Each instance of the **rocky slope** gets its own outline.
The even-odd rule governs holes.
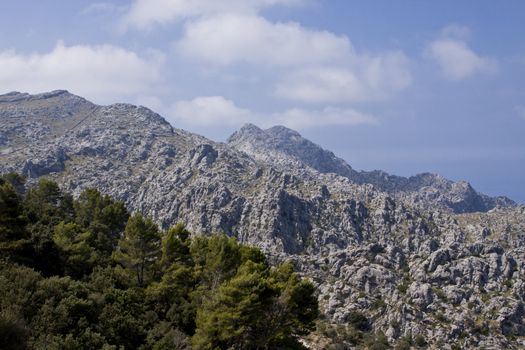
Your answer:
[[[355,171],[347,162],[308,140],[295,131],[282,126],[276,126],[269,129],[263,130],[252,124],[247,124],[231,136],[228,140],[229,145],[248,154],[257,160],[283,170],[289,171],[297,167],[308,167],[322,173],[333,173],[348,178],[357,184],[371,184],[378,189],[387,192],[401,200],[410,201],[411,205],[426,208],[433,208],[438,207],[442,210],[448,210],[454,213],[483,212],[498,207],[511,207],[517,205],[507,197],[491,197],[478,193],[466,182],[455,182],[448,180],[437,174],[423,173],[408,178],[392,175],[380,170],[370,171]]]
[[[313,348],[336,346],[347,348],[357,341],[352,336],[352,318],[357,312],[367,318],[367,333],[383,332],[392,346],[411,337],[434,348],[519,348],[525,346],[524,306],[525,290],[523,265],[525,225],[525,209],[505,199],[493,199],[477,193],[468,184],[451,182],[435,175],[421,175],[407,179],[376,172],[370,173],[357,172],[343,161],[286,128],[277,127],[264,131],[250,124],[234,134],[225,145],[170,126],[162,117],[147,109],[125,104],[98,106],[63,90],[39,95],[13,93],[0,96],[0,172],[19,171],[34,181],[41,176],[52,177],[68,190],[78,194],[86,187],[95,187],[125,202],[130,208],[152,216],[165,227],[183,220],[192,231],[205,233],[223,231],[245,242],[261,247],[274,259],[290,259],[319,286],[321,303],[326,319],[318,336],[307,340]]]

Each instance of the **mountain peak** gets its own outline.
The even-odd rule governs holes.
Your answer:
[[[14,91],[6,94],[0,95],[0,103],[14,103],[26,101],[40,101],[58,99],[67,100],[71,100],[86,101],[85,99],[79,96],[73,94],[66,90],[53,90],[53,91],[36,94],[31,94],[23,92]]]
[[[239,130],[235,132],[229,137],[228,142],[232,142],[241,138],[260,137],[264,137],[266,138],[271,137],[274,141],[278,140],[285,141],[291,138],[302,138],[299,132],[281,125],[276,125],[267,129],[263,129],[251,123],[245,123]]]
[[[42,175],[57,181],[61,187],[77,196],[86,188],[96,187],[103,193],[125,202],[129,210],[155,219],[165,229],[178,222],[184,222],[191,231],[201,233],[224,232],[246,244],[262,247],[270,256],[268,262],[291,260],[318,286],[320,304],[325,312],[327,328],[331,323],[345,325],[359,310],[359,319],[368,320],[370,335],[380,330],[397,338],[415,331],[431,348],[439,348],[448,342],[471,348],[523,348],[523,284],[523,258],[525,223],[525,207],[503,209],[481,214],[447,215],[491,209],[497,201],[478,194],[465,182],[456,183],[428,173],[408,178],[396,177],[381,171],[356,173],[346,162],[292,130],[279,126],[263,130],[252,124],[245,125],[231,137],[228,144],[216,143],[185,131],[172,133],[169,124],[151,110],[127,104],[117,104],[101,107],[64,92],[53,92],[34,96],[18,93],[3,95],[0,99],[22,99],[11,103],[0,103],[0,173],[15,171],[27,175],[28,184],[34,185]],[[461,334],[474,334],[468,339]],[[387,188],[388,193],[377,190]]]
[[[33,98],[38,99],[45,99],[60,96],[72,96],[79,97],[77,96],[72,94],[67,90],[54,90],[52,91],[43,93],[32,95]]]
[[[246,153],[256,160],[287,171],[300,167],[313,169],[321,173],[331,173],[345,177],[358,184],[371,184],[378,189],[397,196],[406,197],[412,196],[422,203],[430,203],[451,209],[453,212],[460,213],[480,211],[486,211],[499,206],[514,206],[514,202],[507,198],[493,198],[479,193],[467,182],[454,182],[436,174],[428,173],[417,174],[408,178],[389,174],[381,170],[356,172],[345,160],[339,158],[329,151],[303,137],[296,131],[280,125],[263,130],[252,124],[247,124],[228,139],[228,145]]]
[[[302,137],[299,132],[281,125],[276,125],[266,130],[265,129],[266,133],[274,135],[277,137],[283,137],[287,138],[292,137]]]
[[[280,125],[263,130],[252,124],[247,124],[238,131],[233,134],[228,140],[228,145],[242,151],[257,160],[283,169],[294,168],[300,165],[312,168],[322,173],[328,173],[345,174],[342,176],[349,176],[353,171],[351,167],[341,159],[337,158],[332,152],[325,150],[318,145],[302,137],[299,132]]]
[[[247,132],[259,132],[263,130],[254,124],[250,123],[246,123],[241,127],[240,131]]]
[[[261,134],[264,131],[255,125],[250,123],[246,123],[238,130],[233,133],[227,140],[228,143],[233,142],[235,142],[235,140],[243,139],[249,137],[253,137]]]
[[[29,94],[16,91],[13,91],[8,93],[0,95],[0,103],[9,103],[14,102],[25,99],[30,96]]]
[[[298,132],[281,125],[277,125],[266,129],[262,129],[251,123],[245,123],[239,130],[235,132],[228,138],[227,142],[231,144],[235,143],[248,141],[252,142],[256,139],[260,142],[264,142],[267,148],[273,145],[277,146],[290,141],[305,141],[310,142],[302,137]]]

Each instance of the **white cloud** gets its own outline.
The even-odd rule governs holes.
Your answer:
[[[237,127],[249,122],[265,127],[276,125],[284,125],[293,128],[303,129],[316,126],[339,125],[375,125],[379,124],[378,120],[372,116],[353,109],[346,109],[329,107],[319,110],[312,110],[297,108],[267,115],[263,115],[244,108],[239,107],[232,101],[220,96],[207,96],[176,102],[167,113],[171,122],[176,126],[181,123],[188,125],[203,126],[212,126],[225,125]]]
[[[355,56],[353,65],[339,68],[323,67],[308,68],[295,71],[285,75],[277,85],[275,91],[277,96],[305,102],[336,102],[355,101],[376,100],[385,98],[397,91],[404,89],[411,84],[412,79],[409,69],[409,62],[405,55],[398,51],[375,56]]]
[[[174,43],[176,55],[187,59],[186,64],[198,64],[205,69],[239,69],[239,65],[248,65],[251,70],[265,75],[266,80],[279,76],[274,88],[275,96],[303,102],[348,102],[383,99],[409,86],[412,81],[409,59],[400,51],[391,51],[368,54],[356,52],[347,36],[335,34],[329,31],[307,28],[296,22],[272,22],[259,14],[262,9],[278,5],[287,6],[305,4],[311,0],[135,0],[122,22],[125,28],[149,29],[156,25],[165,25],[179,21],[183,24],[182,36]]]
[[[497,69],[497,62],[490,58],[479,55],[468,46],[464,40],[469,34],[468,28],[456,26],[448,26],[441,32],[441,37],[435,40],[428,45],[425,51],[425,55],[430,58],[438,64],[444,77],[448,79],[457,81],[466,79],[478,73],[494,73]]]
[[[191,100],[184,100],[176,102],[173,106],[170,113],[170,119],[174,125],[177,125],[178,121],[182,121],[187,124],[200,126],[221,125],[241,125],[251,120],[254,115],[251,111],[236,106],[233,101],[226,99],[221,96],[206,96],[204,97],[198,97]]]
[[[135,53],[119,47],[108,45],[95,46],[83,45],[66,46],[60,41],[53,50],[47,53],[21,54],[14,51],[8,51],[0,52],[0,85],[4,91],[14,90],[32,93],[61,89],[67,89],[72,92],[100,103],[113,102],[132,97],[145,92],[161,80],[160,70],[163,63],[163,56],[158,53],[151,53],[146,57],[141,57]]]
[[[151,28],[157,25],[165,25],[174,22],[201,16],[225,13],[234,13],[253,14],[264,8],[279,5],[283,5],[287,6],[298,5],[305,2],[305,0],[135,0],[131,5],[128,12],[123,18],[121,22],[122,29],[126,30],[130,28],[134,28],[142,30]]]
[[[223,66],[243,63],[257,66],[288,69],[282,72],[277,71],[281,78],[275,89],[276,96],[308,102],[360,101],[383,98],[410,85],[412,80],[409,68],[409,59],[401,52],[397,51],[375,54],[359,54],[354,50],[350,41],[346,36],[339,36],[326,31],[313,30],[292,22],[282,23],[273,23],[260,16],[254,15],[222,14],[193,20],[186,23],[183,36],[176,45],[178,53],[192,60]]]
[[[186,24],[182,39],[176,45],[177,50],[186,57],[220,65],[226,65],[240,63],[246,63],[262,65],[276,65],[280,66],[329,62],[337,62],[345,59],[352,54],[352,49],[349,39],[343,36],[338,36],[326,31],[311,30],[292,22],[284,23],[273,23],[262,17],[253,15],[224,14],[190,21]]]
[[[275,91],[278,96],[290,99],[308,102],[335,102],[343,100],[362,100],[367,96],[361,80],[354,71],[346,69],[336,68],[321,67],[295,71],[286,75],[277,85]]]
[[[519,105],[517,106],[515,106],[514,110],[518,115],[520,117],[523,119],[525,119],[525,106]]]

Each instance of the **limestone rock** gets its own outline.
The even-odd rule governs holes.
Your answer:
[[[165,229],[181,220],[195,233],[225,232],[245,243],[261,247],[268,255],[271,262],[290,260],[318,286],[320,303],[327,322],[342,325],[356,312],[362,313],[369,322],[371,332],[382,331],[393,345],[403,336],[422,337],[431,348],[524,348],[525,257],[525,208],[503,198],[490,198],[478,193],[467,183],[456,183],[428,173],[405,179],[381,172],[357,172],[341,159],[300,136],[297,132],[281,127],[262,130],[249,124],[231,137],[228,143],[217,143],[195,134],[174,128],[160,116],[146,108],[123,104],[98,106],[62,90],[37,95],[14,93],[0,96],[0,172],[17,171],[27,175],[30,185],[43,176],[55,179],[64,189],[79,195],[84,188],[95,187],[126,203],[129,209],[151,216]]]

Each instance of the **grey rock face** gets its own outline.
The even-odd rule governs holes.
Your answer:
[[[226,232],[243,242],[261,247],[273,261],[289,259],[318,286],[320,303],[329,323],[346,324],[352,312],[361,312],[367,317],[373,331],[383,331],[393,345],[402,336],[422,335],[432,348],[450,348],[454,345],[464,348],[520,348],[524,347],[525,249],[525,208],[480,195],[465,183],[454,183],[435,175],[425,174],[406,179],[378,172],[370,173],[356,172],[345,162],[286,128],[277,127],[264,131],[250,124],[232,136],[227,144],[217,143],[186,131],[173,128],[157,114],[145,108],[124,104],[99,106],[63,91],[37,95],[13,93],[0,96],[0,172],[21,171],[33,182],[43,175],[55,179],[65,189],[77,195],[85,188],[95,187],[125,202],[130,209],[151,216],[165,228],[179,221],[185,222],[190,230],[203,233]],[[453,214],[491,209],[487,212]]]
[[[323,173],[332,173],[351,178],[355,178],[357,174],[346,162],[341,159],[336,157],[332,152],[325,150],[308,140],[303,138],[299,133],[295,131],[282,126],[276,126],[266,130],[262,130],[253,124],[247,124],[238,131],[233,134],[227,141],[229,145],[245,152],[257,160],[274,165],[274,163],[282,168],[295,167],[302,165],[308,166]]]
[[[229,145],[248,154],[258,161],[263,162],[282,170],[289,171],[294,168],[305,167],[323,173],[332,173],[346,177],[358,184],[372,184],[379,190],[387,192],[401,200],[409,201],[411,205],[427,209],[438,207],[455,213],[484,212],[497,207],[510,207],[516,205],[513,201],[505,197],[492,198],[477,192],[467,182],[453,182],[438,175],[427,173],[421,174],[407,178],[388,174],[382,171],[365,171],[357,172],[347,163],[330,152],[302,137],[299,133],[282,126],[276,126],[266,130],[262,130],[251,124],[247,124],[231,136],[228,140]]]

